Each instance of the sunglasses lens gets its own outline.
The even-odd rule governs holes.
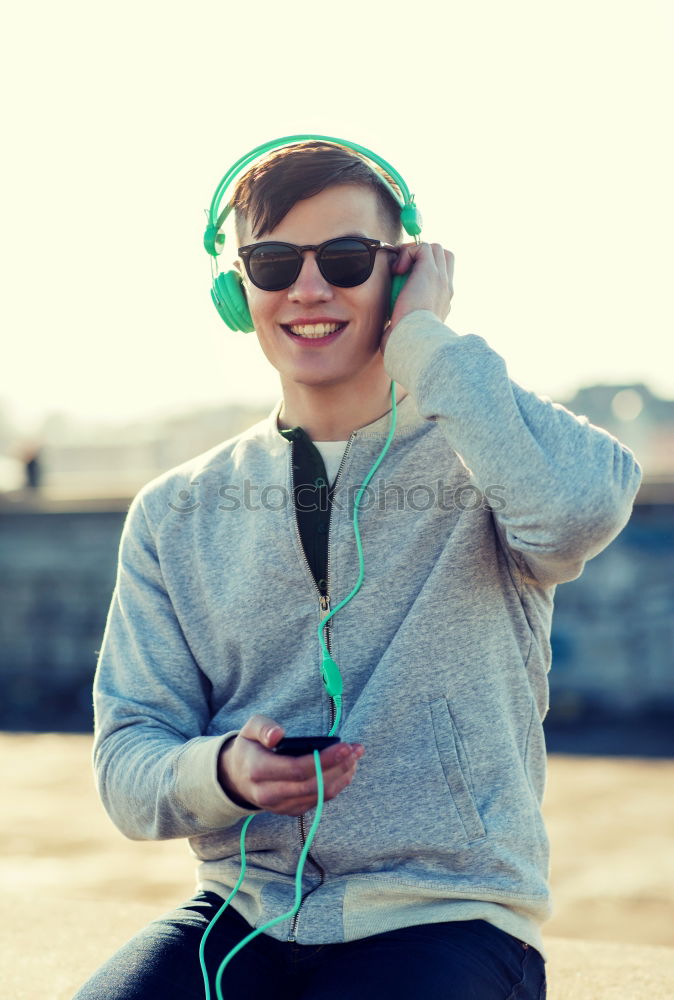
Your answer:
[[[366,281],[372,272],[373,262],[369,247],[358,239],[352,238],[339,238],[328,242],[320,253],[320,267],[324,276],[331,284],[341,287],[353,287]],[[273,291],[287,288],[296,280],[300,272],[301,259],[298,253],[283,244],[267,243],[253,250],[248,259],[249,275],[254,284],[264,290]]]
[[[330,242],[323,250],[320,257],[320,264],[325,277],[330,283],[340,287],[353,287],[366,281],[372,272],[373,264],[368,246],[357,239],[337,239]]]
[[[257,286],[265,290],[272,291],[284,289],[294,282],[299,272],[300,257],[296,252],[281,244],[267,243],[263,247],[253,250],[249,258],[249,271],[251,279]]]

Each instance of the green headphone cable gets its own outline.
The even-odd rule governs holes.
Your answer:
[[[295,905],[292,910],[274,918],[262,927],[255,930],[240,941],[221,962],[216,975],[215,983],[217,1000],[224,1000],[221,987],[222,976],[229,961],[251,940],[267,928],[295,915],[301,905],[301,881],[304,864],[316,831],[320,822],[324,799],[324,785],[318,749],[313,752],[317,777],[318,795],[316,814],[300,857],[296,873],[295,894]],[[211,921],[202,937],[199,949],[199,955],[205,986],[205,1000],[210,1000],[211,995],[204,955],[205,943],[212,928],[238,890],[245,875],[246,866],[244,842],[247,829],[251,821],[255,818],[255,814],[247,817],[242,827],[240,839],[240,846],[242,862],[240,876],[233,890]]]
[[[335,607],[322,621],[318,630],[318,637],[323,649],[322,671],[325,688],[334,701],[337,709],[335,723],[329,735],[333,735],[340,722],[343,684],[338,666],[328,652],[323,633],[324,627],[332,616],[354,597],[360,588],[364,578],[364,563],[358,523],[358,507],[363,493],[387,451],[393,438],[397,421],[396,384],[392,379],[391,384],[392,406],[391,425],[385,445],[367,475],[355,499],[353,521],[359,559],[360,572],[357,582],[350,594]],[[278,916],[248,935],[234,947],[220,964],[215,981],[217,1000],[223,1000],[221,981],[224,970],[231,959],[251,940],[265,929],[294,916],[298,911],[301,904],[301,880],[305,861],[321,819],[324,799],[323,779],[319,751],[314,749],[313,754],[317,778],[318,794],[316,813],[300,857],[296,873],[295,892],[295,907],[290,911]],[[199,949],[199,955],[205,986],[206,1000],[210,1000],[211,995],[204,955],[206,941],[214,925],[236,894],[244,878],[246,869],[245,840],[247,828],[258,813],[248,816],[243,824],[240,837],[241,871],[235,887],[212,919],[202,937]]]
[[[318,628],[318,637],[323,649],[322,674],[324,685],[328,694],[333,698],[337,711],[334,725],[328,735],[333,736],[338,729],[341,715],[343,683],[337,664],[332,658],[327,648],[324,638],[324,628],[335,613],[343,607],[359,590],[364,577],[364,563],[358,523],[358,507],[363,493],[387,451],[394,435],[397,420],[396,389],[395,383],[392,379],[391,384],[392,414],[391,425],[387,440],[378,458],[371,468],[357,495],[354,504],[353,522],[359,559],[360,573],[356,584],[350,594],[343,600],[327,615],[323,618]]]

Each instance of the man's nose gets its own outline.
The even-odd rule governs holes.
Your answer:
[[[300,273],[295,281],[289,288],[289,296],[309,297],[318,295],[324,297],[331,294],[331,286],[322,275],[318,266],[315,251],[304,251]]]

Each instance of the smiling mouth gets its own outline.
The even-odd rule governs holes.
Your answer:
[[[293,339],[309,343],[313,343],[334,340],[341,334],[349,322],[338,325],[336,329],[328,329],[326,332],[324,324],[317,324],[316,327],[309,327],[306,332],[302,333],[294,332],[290,326],[282,325],[282,329]],[[336,326],[331,323],[331,327]]]

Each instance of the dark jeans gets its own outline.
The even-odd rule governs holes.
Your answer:
[[[545,964],[538,951],[483,920],[470,920],[412,926],[345,943],[321,945],[302,945],[275,940],[263,931],[232,957],[222,975],[222,995],[229,1000],[366,1000],[486,1000],[546,1000]],[[178,908],[149,924],[108,960],[78,992],[73,1000],[201,1000],[206,996],[199,958],[199,947],[204,930],[224,902],[216,893],[202,891]],[[230,905],[225,909],[207,938],[205,954],[212,1000],[216,1000],[215,977],[223,958],[253,929]]]

